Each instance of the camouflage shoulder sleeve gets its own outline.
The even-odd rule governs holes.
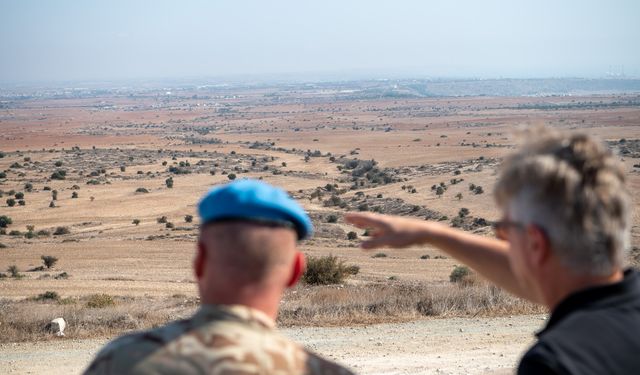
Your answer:
[[[92,375],[105,374],[145,374],[150,373],[146,367],[139,366],[155,353],[162,349],[173,339],[179,336],[189,325],[189,321],[177,321],[172,324],[158,329],[131,334],[120,337],[109,343],[102,349],[98,353],[92,362],[86,370],[84,374]]]
[[[354,373],[348,369],[336,363],[323,358],[312,352],[308,351],[307,352],[306,374],[313,375],[354,375]]]

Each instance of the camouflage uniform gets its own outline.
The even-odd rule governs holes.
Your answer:
[[[262,312],[243,306],[204,305],[189,319],[174,322],[166,326],[152,330],[123,336],[112,342],[99,352],[84,374],[217,374],[221,375],[240,374],[351,374],[351,372],[310,352],[276,332],[274,322]]]

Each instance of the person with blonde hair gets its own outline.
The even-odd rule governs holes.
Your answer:
[[[435,222],[365,213],[351,213],[346,216],[347,221],[361,228],[370,228],[371,238],[361,244],[364,250],[388,246],[397,248],[427,244],[437,247],[472,268],[485,278],[515,295],[546,306],[551,313],[545,328],[537,333],[538,342],[522,357],[517,374],[631,374],[640,372],[640,278],[635,270],[625,268],[625,257],[630,245],[631,201],[622,166],[608,148],[596,139],[583,133],[563,134],[541,129],[529,135],[526,144],[504,160],[494,193],[503,217],[494,223],[496,238],[473,235]]]

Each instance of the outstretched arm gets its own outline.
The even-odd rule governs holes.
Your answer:
[[[361,244],[363,249],[372,249],[382,247],[402,248],[414,245],[429,244],[435,246],[474,269],[481,275],[498,286],[520,297],[537,302],[532,294],[520,286],[509,264],[508,256],[509,246],[507,242],[475,235],[451,228],[436,222],[367,213],[350,213],[345,215],[346,221],[360,228],[367,228],[372,229],[371,238]]]

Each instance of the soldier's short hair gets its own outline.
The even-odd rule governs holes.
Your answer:
[[[498,205],[509,212],[513,219],[526,224],[535,224],[544,230],[549,239],[552,249],[564,264],[579,273],[594,275],[608,275],[617,267],[622,267],[630,241],[630,221],[631,199],[625,184],[625,176],[621,164],[608,148],[595,138],[583,133],[566,134],[539,128],[526,134],[526,143],[516,152],[505,159],[494,193]]]

